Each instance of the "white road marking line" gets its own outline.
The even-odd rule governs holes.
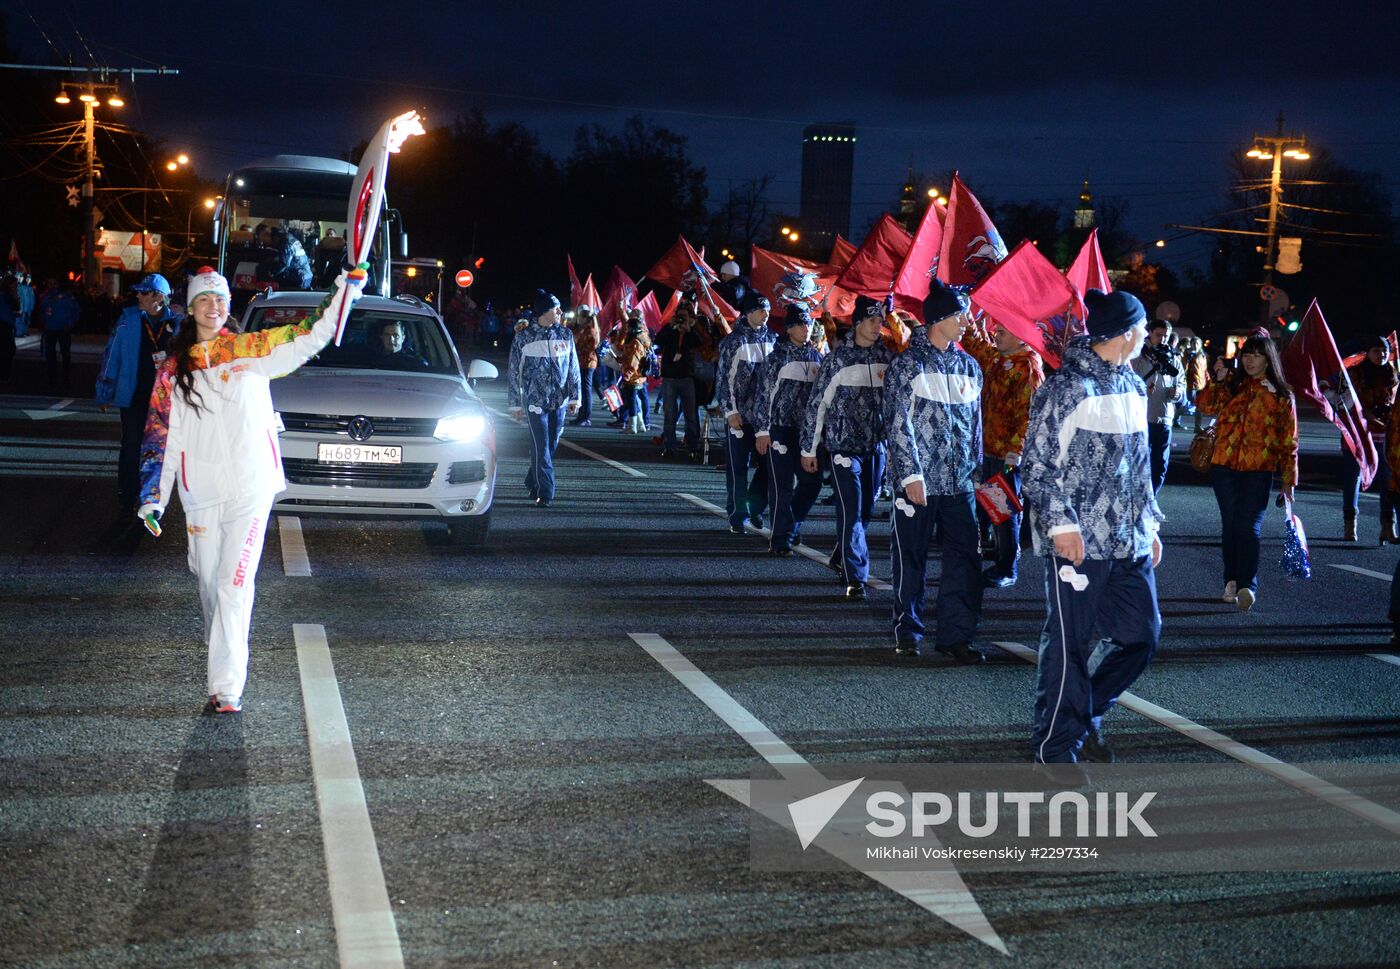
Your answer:
[[[1375,659],[1394,665],[1400,666],[1400,656],[1393,654],[1373,653],[1367,655]]]
[[[650,477],[647,474],[629,466],[574,443],[561,436],[560,443],[561,445],[591,458],[633,477],[642,478]],[[523,426],[523,419],[517,419],[508,413],[489,406],[489,411]]]
[[[1295,788],[1378,826],[1392,834],[1400,835],[1400,814],[1364,798],[1285,762],[1129,692],[1124,692],[1117,702],[1124,707]],[[1037,663],[1037,652],[1024,645],[1012,642],[993,642],[996,646],[1032,664]]]
[[[403,957],[340,693],[324,629],[321,624],[293,624],[314,781],[320,816],[339,962],[343,969],[402,969]]]
[[[724,509],[706,500],[691,494],[675,492],[676,496],[693,504],[700,508],[727,520],[728,516]],[[793,548],[794,552],[825,566],[829,559],[816,550],[804,545],[798,545]],[[890,584],[872,576],[867,579],[866,584],[874,589],[888,591],[893,589]],[[748,533],[771,539],[771,529],[765,528],[760,529],[746,522],[745,529]]]
[[[312,574],[299,516],[290,515],[277,515],[278,527],[284,570],[286,576],[308,577]]]
[[[649,633],[629,633],[630,637],[744,740],[786,779],[807,778],[823,781],[821,773],[803,757],[794,751],[737,701],[695,666],[661,636]],[[885,872],[857,870],[982,942],[1004,954],[1009,952],[953,865],[948,864],[938,870],[923,872]],[[710,785],[751,808],[748,780],[706,780]],[[785,812],[767,817],[790,830],[794,829],[792,819]]]
[[[52,411],[61,411],[76,400],[73,398],[65,398],[50,406],[48,409]]]
[[[1374,578],[1388,583],[1392,581],[1393,576],[1391,575],[1351,565],[1343,564],[1328,563],[1329,567],[1348,572]]]

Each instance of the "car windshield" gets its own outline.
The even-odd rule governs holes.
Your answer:
[[[327,345],[308,365],[333,368],[383,370],[461,375],[440,325],[435,318],[418,314],[399,313],[389,309],[354,309],[348,319],[340,346]],[[248,329],[255,331],[306,321],[315,311],[315,306],[269,306],[257,309]]]

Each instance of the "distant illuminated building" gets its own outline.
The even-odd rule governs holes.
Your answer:
[[[802,170],[800,196],[800,221],[808,247],[816,251],[829,248],[837,235],[849,235],[852,191],[855,126],[849,123],[827,123],[808,126],[803,132]]]
[[[1093,228],[1096,220],[1096,213],[1092,205],[1092,198],[1089,188],[1088,180],[1084,179],[1080,202],[1074,211],[1074,228],[1078,230],[1088,230]]]

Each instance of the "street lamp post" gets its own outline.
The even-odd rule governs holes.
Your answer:
[[[1283,135],[1283,116],[1280,111],[1277,124],[1277,133],[1272,136],[1255,136],[1253,147],[1246,153],[1246,157],[1271,161],[1270,197],[1264,258],[1264,269],[1263,286],[1272,286],[1275,266],[1278,230],[1277,225],[1281,196],[1282,159],[1286,157],[1296,160],[1306,160],[1310,158],[1305,137],[1296,135],[1287,136]],[[1270,309],[1269,301],[1262,299],[1261,322],[1268,323]]]

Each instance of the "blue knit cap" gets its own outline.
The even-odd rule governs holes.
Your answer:
[[[879,316],[883,318],[893,311],[893,303],[891,298],[878,300],[862,295],[857,295],[852,316],[852,324],[857,325],[863,320],[871,316]]]
[[[965,287],[954,287],[935,277],[930,280],[930,292],[923,302],[924,323],[931,324],[969,309],[970,303]]]
[[[533,304],[534,314],[538,317],[561,305],[557,297],[542,289],[537,289],[535,295]]]
[[[767,297],[761,295],[752,291],[746,293],[741,301],[739,309],[745,315],[758,309],[771,310],[771,304]]]
[[[1129,293],[1121,291],[1106,293],[1097,289],[1089,289],[1083,298],[1088,311],[1085,327],[1091,343],[1097,343],[1120,335],[1136,325],[1146,322],[1147,317],[1144,307],[1138,299]]]

